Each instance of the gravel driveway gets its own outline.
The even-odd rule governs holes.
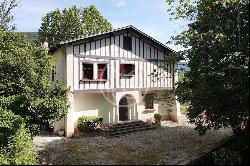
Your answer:
[[[213,130],[207,132],[205,136],[199,136],[196,131],[193,130],[194,126],[187,124],[179,124],[171,122],[163,122],[163,127],[156,129],[147,131],[143,131],[115,138],[110,138],[102,136],[95,137],[75,138],[67,138],[55,136],[37,136],[34,138],[35,150],[39,160],[40,160],[41,164],[65,164],[74,165],[79,164],[83,165],[90,164],[95,164],[99,165],[104,164],[106,165],[111,164],[122,165],[120,164],[144,165],[148,164],[153,165],[161,163],[162,164],[168,164],[175,165],[185,161],[194,159],[201,154],[208,152],[210,149],[221,141],[233,135],[231,129]]]

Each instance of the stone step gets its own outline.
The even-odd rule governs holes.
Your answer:
[[[147,130],[152,129],[157,127],[152,127],[151,125],[140,120],[136,120],[136,121],[118,122],[120,123],[114,124],[111,126],[110,127],[107,133],[108,136],[112,137],[116,137],[122,135],[139,131]]]
[[[157,127],[148,126],[147,127],[133,128],[131,129],[118,131],[109,133],[108,135],[111,137],[117,137],[123,135],[129,134],[140,131],[148,130],[156,128]]]
[[[141,120],[135,120],[133,121],[129,121],[119,122],[115,124],[114,123],[111,127],[110,125],[110,128],[121,126],[130,125],[137,124],[146,123]]]
[[[132,124],[128,124],[122,125],[114,126],[110,128],[110,131],[119,129],[128,128],[139,126],[151,126],[149,124],[143,123],[135,123],[137,124],[134,123]]]

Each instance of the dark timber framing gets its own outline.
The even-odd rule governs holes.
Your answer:
[[[166,67],[163,67],[165,58],[170,51],[165,49],[160,48],[159,44],[153,42],[149,40],[143,35],[134,33],[134,32],[127,29],[125,31],[121,31],[116,33],[104,34],[107,36],[101,36],[83,39],[75,41],[72,41],[73,53],[73,72],[74,72],[77,63],[79,65],[78,69],[78,84],[76,84],[77,76],[73,73],[73,83],[73,87],[81,91],[90,90],[88,91],[93,91],[105,89],[115,89],[118,91],[124,88],[128,90],[141,89],[140,87],[149,89],[154,88],[166,88],[170,89],[174,87],[175,81],[175,64],[166,64]],[[90,62],[94,64],[94,79],[98,80],[90,80],[81,81],[82,78],[81,73],[82,67],[81,63],[82,61]],[[119,73],[121,63],[126,63],[135,64],[135,75],[131,77],[120,77],[120,71]],[[107,63],[107,80],[103,81],[99,80],[98,79],[98,63],[103,62]],[[123,47],[124,42],[123,39],[125,35],[131,37],[132,46],[132,50],[124,50]],[[150,74],[155,70],[159,74],[155,81],[155,76]],[[166,71],[167,76],[165,77],[162,71]],[[97,49],[99,44],[99,50]],[[112,73],[114,75],[111,77]],[[84,50],[81,49],[84,47]]]
[[[150,91],[165,90],[172,90],[172,88],[164,87],[155,87],[151,88],[124,88],[108,89],[94,89],[78,90],[74,90],[74,93],[94,93],[109,92],[116,92],[131,91]]]

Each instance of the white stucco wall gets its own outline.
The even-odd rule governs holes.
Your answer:
[[[56,72],[54,77],[55,79],[55,81],[61,81],[66,82],[66,64],[65,53],[65,49],[62,49],[55,51],[52,56],[52,59],[54,63],[53,65],[56,67]]]
[[[89,93],[87,94],[75,94],[74,99],[74,106],[75,104],[74,111],[74,121],[75,125],[76,125],[78,118],[83,115],[88,116],[95,116],[100,115],[98,116],[103,116],[104,120],[103,123],[111,123],[115,122],[115,112],[113,102],[114,104],[115,93],[103,93],[105,94],[99,93]]]

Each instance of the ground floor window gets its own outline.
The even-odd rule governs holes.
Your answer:
[[[154,107],[153,103],[154,99],[153,94],[147,94],[144,96],[145,108],[146,109],[154,109]]]

